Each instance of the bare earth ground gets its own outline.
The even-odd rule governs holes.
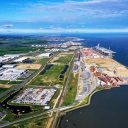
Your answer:
[[[74,54],[74,52],[73,52],[69,51],[71,52],[65,52],[59,54],[61,55],[65,55]]]
[[[64,54],[61,53],[59,54],[51,60],[51,63],[54,63],[56,61],[61,57],[63,57],[67,55],[63,53]]]
[[[18,64],[16,68],[19,69],[39,69],[41,66],[41,64]]]
[[[10,88],[11,86],[12,85],[0,84],[0,88]]]
[[[51,61],[51,63],[54,63],[55,60],[56,62],[59,58],[59,56],[54,57]]]
[[[55,57],[51,60],[51,63],[56,64],[60,64],[54,61],[57,61],[60,57],[64,57],[71,54],[75,54],[72,52],[63,52],[65,53],[60,53]]]
[[[78,49],[78,46],[72,46],[67,49],[72,50]],[[84,48],[81,46],[79,46],[79,48]]]
[[[101,58],[91,58],[89,59],[85,59],[85,62],[89,65],[95,64],[99,67],[101,67],[105,69],[104,71],[103,69],[103,72],[112,76],[116,76],[114,75],[122,77],[128,77],[128,69],[124,66],[111,58],[103,58],[105,59]],[[114,71],[116,71],[115,75],[114,72]]]

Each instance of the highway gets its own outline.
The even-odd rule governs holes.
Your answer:
[[[56,108],[53,108],[49,110],[48,111],[33,115],[34,116],[31,116],[20,119],[17,120],[12,122],[7,122],[6,124],[2,124],[1,123],[0,128],[7,127],[7,126],[22,122],[23,121],[24,121],[35,118],[41,117],[43,118],[45,116],[46,119],[47,117],[44,115],[48,114],[50,115],[48,116],[53,116],[53,114],[49,114],[54,112],[55,112],[54,120],[53,121],[50,128],[55,128],[59,117],[60,112],[66,110],[71,109],[78,105],[81,101],[78,101],[78,102],[68,106],[62,106],[64,99],[64,98],[66,94],[70,79],[73,68],[74,59],[75,53],[70,63],[71,65],[71,66],[66,82],[61,94],[59,99],[58,100],[59,103],[58,104]],[[43,71],[45,67],[51,60],[54,56],[52,56],[48,62],[44,65],[41,66],[39,70],[35,72],[25,81],[19,85],[18,85],[13,88],[12,89],[12,90],[16,90],[20,89],[20,88],[25,86],[35,78],[39,73]],[[91,77],[87,75],[88,76],[84,75],[86,76],[85,79],[87,79]],[[94,83],[96,82],[93,79]]]
[[[46,64],[41,66],[38,70],[33,73],[24,81],[23,82],[12,87],[8,90],[0,94],[0,98],[4,97],[5,96],[10,95],[10,92],[11,94],[13,90],[13,92],[19,90],[24,87],[34,79],[37,77],[35,76],[37,76],[44,70],[46,66],[53,58],[54,57],[59,53],[56,54],[52,56],[51,57]]]
[[[8,122],[5,124],[0,124],[0,128],[7,127],[7,126],[15,124],[21,122],[31,119],[39,117],[41,117],[52,112],[64,111],[64,110],[74,107],[72,105],[70,106],[66,106],[60,107],[53,109],[51,109],[45,112],[38,114],[36,114],[32,116],[27,117],[20,119],[17,120],[12,122]],[[46,118],[46,117],[45,116],[45,118]]]
[[[2,128],[13,124],[18,123],[22,121],[29,120],[27,119],[32,119],[37,117],[44,116],[44,115],[52,112],[56,112],[56,113],[55,117],[51,126],[51,128],[54,128],[56,126],[57,120],[59,116],[60,111],[65,110],[74,106],[70,106],[66,107],[68,106],[61,107],[62,103],[63,103],[64,97],[65,97],[69,82],[73,68],[72,64],[74,63],[74,55],[73,57],[70,63],[71,63],[71,68],[69,72],[68,77],[66,81],[66,83],[63,90],[59,100],[59,103],[57,108],[54,108],[45,112],[35,115],[28,117],[23,118],[15,121],[13,122],[9,122],[5,124],[0,125],[0,128]],[[13,87],[9,90],[4,93],[0,94],[0,98],[5,97],[3,96],[10,95],[8,94],[13,92],[11,91],[15,92],[13,91],[18,91],[20,89],[24,87],[34,79],[44,70],[46,66],[58,53],[56,54],[50,58],[48,62],[46,64],[41,66],[37,71],[30,75],[28,79],[27,79],[23,82],[22,83],[17,85]]]

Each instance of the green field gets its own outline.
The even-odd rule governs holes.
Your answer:
[[[40,58],[36,59],[35,63],[38,64],[42,64],[43,65],[47,63],[50,58]]]
[[[11,125],[10,128],[45,128],[47,123],[47,119],[44,117],[37,117],[39,118],[32,119],[25,121],[22,122],[17,124]],[[45,119],[44,120],[44,118],[45,118]]]
[[[71,60],[73,56],[73,54],[68,54],[70,55],[63,56],[61,57],[57,60],[55,62],[64,64],[68,64]]]
[[[0,80],[0,84],[8,84],[10,82],[7,80]]]
[[[42,75],[39,75],[35,80],[30,83],[32,85],[44,85],[55,84],[59,83],[59,76],[62,70],[64,69],[65,65],[54,65]]]
[[[0,93],[4,92],[9,89],[7,88],[0,88]]]
[[[8,54],[12,54],[25,53],[32,51],[35,51],[37,49],[35,48],[24,46],[10,46],[12,47],[8,46],[3,46],[1,47],[0,48],[0,55]]]
[[[75,99],[77,91],[78,75],[74,76],[72,73],[70,80],[68,88],[64,102],[64,105],[69,105],[73,103]]]
[[[23,81],[14,81],[4,80],[0,80],[0,84],[19,84]]]

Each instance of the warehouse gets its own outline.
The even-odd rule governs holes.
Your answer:
[[[1,69],[0,76],[0,80],[5,80],[16,81],[17,79],[22,77],[26,75],[27,74],[27,70],[19,70],[14,68],[4,69],[4,67],[2,71]]]
[[[3,56],[5,57],[16,58],[21,56],[22,55],[24,54],[7,54]]]
[[[19,63],[27,63],[31,61],[31,59],[27,57],[21,57],[21,58],[14,60],[14,62]]]
[[[0,63],[6,62],[10,60],[11,59],[13,58],[8,57],[0,56]]]
[[[39,55],[37,56],[39,57],[48,58],[53,54],[51,53],[43,53]]]
[[[3,65],[2,68],[13,68],[17,66],[14,64],[6,64],[8,65]]]

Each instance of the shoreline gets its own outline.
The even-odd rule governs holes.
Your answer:
[[[76,105],[76,108],[75,106],[66,110],[65,109],[62,113],[64,112],[65,113],[76,110],[77,109],[88,106],[92,103],[91,102],[92,96],[95,96],[93,95],[101,91],[109,90],[115,88],[121,88],[119,87],[123,85],[120,85],[115,87],[110,87],[103,89],[99,90],[95,90],[87,97],[86,98],[88,98],[88,102],[85,104],[80,103]],[[85,98],[83,99],[84,101],[85,99]],[[125,85],[124,84],[124,86],[125,86]]]
[[[88,107],[89,103],[80,107],[81,108],[75,111],[72,111],[61,116],[59,124],[59,126],[63,126],[65,122],[71,122],[69,123],[74,123],[76,119],[79,120],[80,118],[82,115],[83,120],[81,118],[80,124],[85,121],[84,116],[86,119],[86,115],[88,117],[89,115],[89,118],[87,118],[86,122],[87,124],[88,120],[90,120],[90,114],[91,116],[94,109],[94,113],[95,113],[99,114],[97,113],[99,112],[101,113],[101,114],[95,116],[95,118],[92,118],[91,117],[92,121],[96,121],[94,119],[99,116],[101,117],[103,116],[102,111],[105,112],[104,111],[110,112],[109,111],[109,107],[108,110],[102,110],[101,111],[101,112],[99,110],[101,109],[99,108],[98,108],[100,104],[102,104],[101,107],[102,108],[102,106],[106,106],[105,108],[107,109],[107,104],[109,103],[109,99],[110,101],[110,105],[112,108],[112,110],[110,110],[111,113],[113,110],[113,109],[112,105],[114,105],[113,101],[115,96],[119,96],[120,95],[120,91],[120,89],[122,93],[121,94],[123,94],[123,92],[122,90],[126,91],[125,92],[125,94],[127,93],[126,89],[128,89],[127,86],[121,86],[121,88],[108,88],[101,91],[105,91],[98,94],[94,93],[92,93],[97,95],[93,95],[96,97],[89,97],[91,98],[95,98],[90,100],[92,103]],[[121,102],[118,103],[118,100],[116,100],[114,101],[117,102],[118,104]],[[100,123],[100,119],[96,119],[99,121]],[[124,96],[122,97],[126,96],[127,95],[122,95]],[[69,124],[67,123],[66,127]],[[84,128],[85,122],[84,125],[82,125]],[[118,109],[115,110],[115,111],[117,110],[118,113]],[[80,116],[79,114],[83,114]],[[119,101],[122,100],[121,98]],[[121,105],[122,107],[124,106],[122,105]],[[107,89],[112,89],[110,90]],[[103,94],[103,99],[102,97]],[[124,104],[124,99],[123,102]],[[108,113],[107,115],[109,116]],[[104,122],[106,123],[105,120]],[[114,95],[113,93],[114,91]],[[109,97],[110,95],[111,97]],[[118,97],[116,98],[118,99]],[[99,98],[99,102],[98,100]],[[122,114],[121,116],[123,116]],[[112,101],[111,99],[112,98]],[[102,102],[103,100],[103,103]],[[78,115],[78,118],[77,116]]]
[[[88,94],[90,95],[86,97],[79,103],[77,103],[79,104],[75,106],[74,104],[75,107],[74,107],[70,109],[70,108],[64,111],[65,112],[67,112],[77,109],[88,106],[89,104],[90,106],[92,96],[96,93],[100,91],[107,90],[105,89],[110,89],[119,87],[123,85],[127,85],[127,83],[122,84],[124,83],[120,84],[122,85],[110,86],[109,86],[103,89],[98,90],[96,89],[90,94]],[[112,57],[111,60],[116,63],[120,65],[122,67],[128,69],[128,67],[123,64],[119,62],[117,61],[119,60],[117,60]],[[82,102],[87,98],[88,98],[88,102],[86,104],[82,104]],[[123,76],[122,78],[124,78]],[[127,77],[127,76],[126,75],[126,77]],[[72,105],[73,105],[73,104],[72,103]]]

